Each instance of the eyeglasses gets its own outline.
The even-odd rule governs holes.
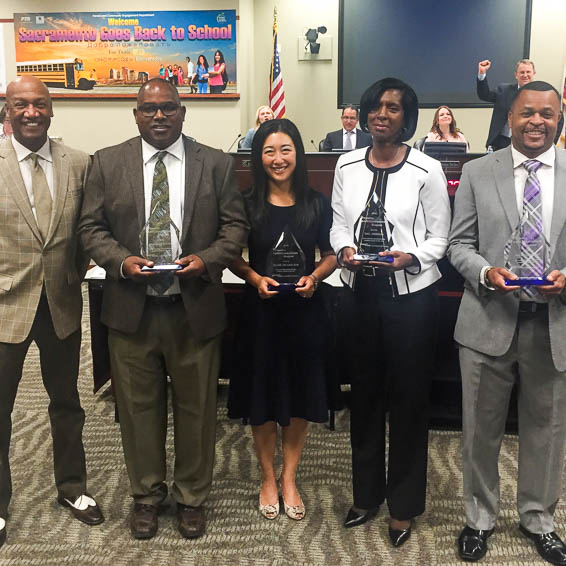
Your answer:
[[[357,117],[341,116],[342,120],[351,121],[357,121],[358,119]]]
[[[138,110],[145,117],[154,117],[159,109],[163,115],[167,117],[174,116],[181,106],[173,103],[166,103],[161,105],[153,104],[145,104],[139,107]]]

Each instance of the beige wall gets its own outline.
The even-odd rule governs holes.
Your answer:
[[[302,133],[307,150],[312,149],[311,138],[317,144],[326,132],[340,127],[340,111],[336,109],[338,50],[338,0],[224,0],[218,3],[207,0],[163,0],[158,7],[163,10],[208,9],[214,6],[238,10],[238,80],[241,97],[240,101],[189,101],[185,132],[203,142],[226,150],[237,133],[245,133],[252,125],[256,107],[267,102],[272,33],[273,7],[277,3],[282,64],[287,106],[287,115],[297,123]],[[137,133],[131,110],[135,101],[67,101],[57,100],[51,134],[62,136],[68,144],[91,152],[100,147],[117,143]],[[533,0],[531,55],[537,66],[537,77],[559,87],[566,58],[566,2],[562,0]],[[155,10],[155,2],[150,0],[122,0],[100,0],[95,4],[85,0],[1,0],[0,18],[11,18],[14,12],[39,11],[84,11],[134,8],[138,10]],[[306,62],[297,60],[297,37],[303,35],[305,28],[326,25],[333,42],[333,61]],[[491,109],[456,109],[457,122],[470,142],[472,151],[483,151],[491,113]],[[433,110],[422,109],[415,138],[425,135],[432,121]],[[8,60],[8,79],[13,78],[13,66],[9,64],[14,58],[13,36],[9,26],[6,41]],[[473,75],[469,85],[474,88]]]

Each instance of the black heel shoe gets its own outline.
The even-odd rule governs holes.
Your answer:
[[[377,513],[379,509],[379,506],[368,510],[357,510],[351,507],[346,516],[344,523],[344,528],[351,528],[362,524],[373,518]]]
[[[412,526],[412,521],[407,529],[394,529],[389,526],[388,531],[390,540],[394,547],[400,547],[410,538]]]

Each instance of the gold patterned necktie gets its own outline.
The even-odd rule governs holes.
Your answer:
[[[31,172],[32,180],[32,190],[34,198],[34,202],[38,227],[44,242],[46,241],[47,236],[51,220],[52,206],[52,199],[45,173],[39,162],[39,155],[36,153],[30,153],[29,158],[32,162]]]
[[[153,176],[150,212],[148,220],[148,258],[158,264],[169,264],[173,262],[172,247],[169,190],[167,171],[163,160],[168,152],[161,150],[158,154]],[[149,284],[158,294],[162,294],[174,283],[173,274],[163,273],[151,278]]]

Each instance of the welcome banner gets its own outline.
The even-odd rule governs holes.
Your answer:
[[[197,61],[206,62],[213,71],[215,51],[220,51],[225,61],[227,74],[224,78],[223,93],[237,93],[236,42],[236,10],[208,10],[202,11],[35,13],[15,13],[14,20],[17,75],[31,74],[38,77],[49,86],[51,93],[79,93],[86,96],[125,95],[135,94],[141,85],[150,78],[161,77],[176,84],[183,95],[207,90],[197,88]],[[206,81],[206,74],[201,72],[201,84]]]

